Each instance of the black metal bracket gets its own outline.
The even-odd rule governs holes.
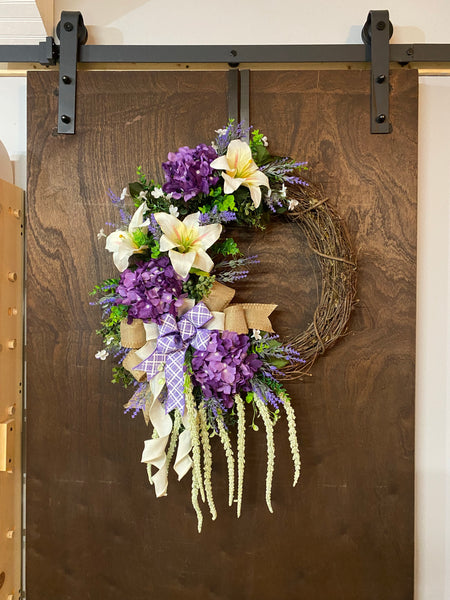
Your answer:
[[[39,43],[39,63],[44,66],[48,66],[55,65],[59,57],[59,48],[54,42],[53,37],[46,37],[45,41]]]
[[[59,94],[58,117],[58,133],[67,134],[75,134],[76,104],[77,64],[80,45],[86,44],[87,38],[87,30],[84,24],[82,16],[80,12],[75,12],[63,11],[56,30],[60,41],[59,66]]]
[[[228,118],[233,120],[237,123],[240,123],[244,131],[249,129],[250,123],[250,108],[249,104],[250,92],[250,72],[248,69],[240,70],[234,64],[228,73],[228,89],[227,93],[228,109]],[[242,139],[249,142],[249,134],[247,130]]]
[[[228,115],[228,120],[234,120],[235,122],[239,122],[239,70],[233,67],[229,69],[228,76],[228,88],[227,93]]]
[[[371,75],[371,133],[376,134],[385,134],[390,133],[392,129],[389,118],[389,66],[390,54],[389,41],[393,32],[393,27],[389,19],[389,12],[386,10],[374,10],[369,12],[367,20],[362,31],[362,39],[370,53],[370,59],[372,64]]]

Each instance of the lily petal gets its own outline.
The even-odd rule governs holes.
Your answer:
[[[249,188],[251,198],[256,209],[257,208],[258,208],[261,202],[261,190],[259,186],[249,185],[251,184],[244,183],[243,185]]]
[[[227,151],[227,160],[231,168],[236,169],[240,173],[245,170],[248,165],[252,163],[254,164],[252,157],[251,149],[247,143],[241,140],[232,140],[229,145]]]
[[[194,262],[197,253],[193,251],[183,254],[171,249],[169,252],[169,257],[171,262],[174,269],[183,279],[186,278]]]
[[[209,273],[214,266],[212,259],[208,255],[203,249],[199,249],[196,254],[196,256],[192,266],[201,270]]]
[[[183,223],[178,219],[174,215],[163,212],[154,214],[155,219],[160,226],[162,231],[167,237],[175,246],[180,244],[181,240],[181,235],[180,233],[183,229]]]
[[[134,253],[134,249],[130,250],[125,248],[121,248],[118,252],[113,253],[113,261],[117,269],[121,272],[125,271],[128,267],[129,260],[130,256]]]
[[[196,212],[189,215],[185,217],[183,221],[183,225],[188,228],[197,227],[199,227],[199,222],[200,212]]]
[[[221,234],[222,230],[222,225],[217,223],[199,227],[198,234],[199,234],[197,239],[200,243],[203,250],[207,249],[218,240]]]
[[[138,229],[145,227],[147,227],[150,223],[148,219],[144,222],[143,217],[144,212],[147,208],[145,201],[138,208],[135,212],[130,222],[128,229],[131,234]]]
[[[161,237],[159,242],[160,246],[160,251],[165,252],[176,247],[179,244],[173,243],[164,233]]]
[[[230,166],[226,155],[217,158],[210,163],[211,168],[219,170],[227,170],[231,167]]]
[[[270,188],[270,186],[268,178],[264,173],[259,170],[253,173],[248,177],[246,178],[246,182],[250,185],[260,186],[264,186],[268,188]]]
[[[227,194],[231,194],[237,189],[244,183],[245,179],[240,178],[236,178],[230,177],[228,173],[223,172],[222,175],[223,178],[225,183],[224,186],[224,193]]]
[[[105,243],[105,247],[108,251],[112,252],[116,252],[119,246],[123,243],[125,239],[130,239],[129,233],[121,230],[117,230],[109,234],[106,239]]]

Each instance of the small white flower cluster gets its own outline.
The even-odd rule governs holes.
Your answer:
[[[293,199],[287,199],[287,189],[285,183],[283,183],[281,188],[279,192],[281,198],[286,199],[288,203],[288,210],[292,211],[299,203],[297,200]]]
[[[161,198],[165,198],[169,202],[172,198],[173,194],[171,193],[166,194],[163,190],[162,187],[155,187],[150,193],[152,197],[156,199]]]
[[[109,356],[109,352],[105,349],[99,351],[95,354],[95,358],[104,361]]]

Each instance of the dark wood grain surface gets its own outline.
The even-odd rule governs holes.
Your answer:
[[[30,73],[28,79],[28,267],[27,599],[70,600],[88,599],[237,600],[413,600],[413,504],[415,288],[417,142],[417,73],[393,72],[391,102],[393,134],[369,135],[369,72],[251,72],[251,121],[268,135],[273,152],[310,161],[312,178],[319,182],[347,222],[357,250],[359,265],[358,300],[347,336],[315,364],[311,378],[288,386],[294,399],[300,435],[303,468],[300,486],[291,488],[292,473],[285,422],[277,424],[273,516],[264,507],[265,441],[263,432],[248,432],[243,514],[238,521],[226,504],[226,468],[221,447],[215,442],[213,483],[219,515],[216,522],[205,520],[203,534],[197,535],[188,477],[179,484],[172,477],[167,498],[156,500],[139,459],[148,433],[143,420],[121,415],[127,393],[110,384],[110,364],[93,359],[101,341],[93,333],[98,323],[98,309],[89,306],[88,292],[96,282],[114,273],[111,258],[95,235],[105,222],[116,219],[106,194],[109,187],[117,193],[134,175],[136,165],[157,176],[169,150],[210,140],[226,119],[226,73],[88,73],[79,73],[77,135],[56,135],[57,81],[56,73]],[[307,325],[318,299],[319,273],[312,255],[294,227],[278,222],[262,234],[240,233],[243,247],[260,255],[261,262],[237,291],[241,299],[277,302],[280,306],[273,322],[283,336]]]

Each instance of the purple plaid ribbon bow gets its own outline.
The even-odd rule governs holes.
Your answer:
[[[210,339],[210,331],[201,328],[214,317],[204,303],[200,302],[182,316],[178,322],[170,313],[165,315],[159,328],[159,334],[155,351],[134,369],[146,372],[149,381],[164,368],[168,395],[166,406],[166,414],[177,407],[183,415],[185,406],[184,391],[184,373],[183,369],[185,353],[190,344],[197,350],[206,350]]]

